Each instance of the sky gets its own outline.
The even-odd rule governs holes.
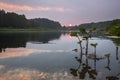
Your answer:
[[[23,14],[25,15],[27,19],[36,18],[47,18],[55,21],[59,21],[62,25],[68,26],[77,25],[85,23],[95,22],[111,20],[116,19],[120,19],[120,0],[0,0],[0,9],[4,9],[6,11],[11,12],[15,12],[19,14]]]

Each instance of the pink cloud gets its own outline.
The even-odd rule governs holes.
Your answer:
[[[0,7],[7,10],[12,11],[10,10],[15,11],[20,11],[18,10],[25,11],[31,11],[35,10],[44,11],[48,11],[52,9],[48,7],[34,7],[23,5],[25,6],[15,5],[14,5],[6,3],[0,2]]]
[[[56,11],[60,12],[64,12],[66,10],[63,8],[55,8]]]
[[[10,4],[2,2],[0,2],[0,8],[10,11],[51,11],[64,12],[69,10],[70,9],[65,9],[61,7],[54,8],[52,7],[43,7],[39,6],[35,7],[25,5],[23,6]]]

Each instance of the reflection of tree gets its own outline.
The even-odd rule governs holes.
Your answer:
[[[104,67],[110,71],[111,70],[110,65],[110,54],[105,54],[105,56],[107,59],[107,65],[108,66]]]
[[[120,45],[120,38],[110,38],[110,39],[114,44],[116,47],[116,60],[119,60],[118,54],[119,54],[118,50]],[[109,70],[110,71],[111,71],[110,64],[110,54],[105,54],[105,55],[107,59],[107,66],[105,68]],[[120,75],[120,72],[119,74],[112,76],[106,76],[106,80],[119,80],[118,76]]]
[[[115,44],[116,48],[116,60],[119,60],[118,53],[119,55],[118,49],[119,51],[120,42],[120,38],[110,38],[110,41],[111,39],[114,44]]]
[[[36,42],[47,43],[51,40],[56,39],[60,37],[61,33],[53,32],[47,33],[49,32],[41,33],[43,32],[39,33],[9,33],[11,34],[5,33],[1,33],[0,36],[0,52],[5,51],[6,48],[13,48],[22,47],[26,47],[26,42],[33,41],[31,42]]]
[[[76,68],[72,68],[70,69],[70,73],[74,76],[80,78],[78,79],[83,79],[87,78],[90,79],[88,78],[96,79],[98,72],[97,74],[96,65],[96,61],[98,60],[105,59],[105,57],[102,57],[96,56],[96,49],[97,43],[91,43],[91,46],[95,47],[94,48],[93,54],[88,54],[88,46],[89,38],[92,36],[89,36],[89,35],[83,28],[81,32],[84,32],[82,33],[87,34],[87,38],[85,34],[84,36],[86,37],[83,37],[83,41],[85,39],[86,40],[85,55],[86,60],[87,61],[83,62],[81,55],[80,56],[80,58],[76,57],[75,59],[79,62],[79,66]],[[81,48],[82,44],[81,45],[82,42],[79,38],[79,33],[74,32],[74,33],[71,34],[71,36],[74,36],[78,38],[79,42],[78,42],[80,46],[81,52],[81,53],[79,54],[83,54],[82,51],[82,46]],[[107,54],[105,55],[107,59],[107,66],[105,68],[109,70],[110,71],[111,71],[110,64],[110,54]],[[115,41],[116,45],[116,58],[118,61],[118,46],[120,46],[120,40],[116,40],[118,41]],[[117,80],[120,79],[116,76],[106,76],[106,79],[109,80]],[[90,59],[94,60],[94,68],[93,70],[91,66],[89,66],[89,64],[88,59]],[[88,73],[89,77],[87,75]]]
[[[92,29],[88,31],[83,28],[81,28],[80,31],[81,32],[76,32],[71,33],[71,36],[74,36],[78,38],[79,42],[78,42],[80,46],[81,52],[81,54],[83,54],[82,51],[82,45],[81,44],[83,39],[84,40],[86,41],[85,54],[86,58],[86,62],[84,63],[82,62],[82,58],[76,58],[76,59],[80,64],[77,69],[71,68],[70,70],[72,75],[77,76],[79,76],[79,79],[85,79],[86,78],[86,74],[90,75],[89,76],[89,78],[96,79],[97,74],[96,67],[96,49],[97,43],[95,44],[91,44],[94,48],[94,54],[91,55],[93,56],[91,56],[88,54],[89,39],[90,37],[91,39],[91,33],[94,32],[95,28]],[[90,58],[92,57],[93,60],[94,58],[94,65],[95,69],[92,69],[88,64],[88,56],[90,56]],[[81,33],[83,36],[81,41],[80,37],[79,36],[79,33]]]
[[[75,57],[76,60],[79,64],[80,65],[76,68],[71,68],[70,71],[73,76],[77,77],[78,75],[79,79],[84,79],[88,76],[86,76],[88,73],[89,77],[89,78],[96,79],[97,74],[96,67],[96,58],[94,58],[94,65],[95,69],[92,69],[88,64],[88,59],[86,58],[85,64],[82,59],[83,53],[80,53],[80,57],[78,58],[79,57]],[[96,49],[95,51],[95,56],[96,54]],[[87,50],[87,52],[88,52],[88,51]]]
[[[119,60],[118,53],[118,47],[116,47],[116,60]]]
[[[81,59],[77,57],[76,56],[76,60],[80,63],[79,64],[78,68],[74,69],[76,68],[71,68],[70,71],[72,75],[76,77],[77,75],[79,78],[80,79],[85,79],[87,74],[89,75],[89,78],[96,79],[97,73],[97,71],[96,70],[91,68],[88,64],[88,60],[86,58],[86,63],[83,63],[82,60],[83,59]]]
[[[119,80],[119,78],[115,76],[107,76],[106,79],[109,80]]]
[[[106,76],[106,79],[109,80],[119,80],[119,77],[118,77],[120,74],[120,73],[114,76]]]
[[[111,71],[110,64],[110,54],[105,54],[105,56],[107,59],[107,66],[105,68],[109,70],[110,71]],[[118,79],[120,78],[116,77],[120,75],[118,74],[114,76],[106,76],[106,80],[120,80]]]

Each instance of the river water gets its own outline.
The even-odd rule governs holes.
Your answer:
[[[92,37],[89,41],[88,54],[92,54],[94,49],[90,44],[93,43],[98,43],[98,44],[96,48],[96,56],[101,59],[95,59],[89,58],[84,55],[86,43],[84,40],[82,43],[83,49],[83,53],[81,56],[79,48],[80,50],[79,44],[77,44],[78,41],[76,37],[72,37],[71,38],[70,33],[63,33],[49,32],[51,33],[46,32],[42,33],[43,32],[39,33],[0,33],[0,80],[119,80],[120,78],[120,39],[111,39],[104,36],[97,36]],[[75,48],[78,52],[73,51]]]

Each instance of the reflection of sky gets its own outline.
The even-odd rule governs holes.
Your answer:
[[[79,45],[75,42],[77,42],[77,39],[74,37],[71,38],[69,35],[62,35],[59,39],[48,41],[53,44],[36,44],[28,42],[26,48],[7,48],[5,52],[0,53],[0,80],[11,80],[9,79],[16,80],[20,80],[18,79],[27,80],[37,80],[38,78],[42,80],[43,79],[58,80],[58,79],[62,80],[70,80],[73,78],[69,73],[69,69],[72,68],[76,67],[78,66],[78,62],[73,58],[79,55],[78,53],[72,52],[72,49],[77,48],[79,48]],[[104,39],[94,38],[94,39],[89,41],[89,45],[91,43],[98,43],[97,50],[97,55],[104,56],[104,54],[108,53],[112,54],[110,56],[110,67],[112,67],[112,71],[111,71],[110,75],[118,74],[119,72],[119,70],[118,70],[120,66],[118,63],[120,60],[117,61],[116,58],[116,53],[114,44],[110,40],[106,39]],[[97,69],[99,70],[98,77],[106,75],[109,72],[104,68],[107,64],[107,59],[102,60],[98,61],[97,62]],[[89,65],[93,67],[94,67],[94,61],[93,60],[89,60]],[[93,47],[89,47],[89,50],[92,54],[93,50]],[[85,46],[85,42],[83,42],[83,46]],[[118,54],[119,59],[120,58],[120,54]],[[85,61],[85,59],[82,60]],[[120,53],[120,48],[119,51]],[[116,65],[117,64],[119,65]]]
[[[16,57],[29,56],[30,54],[37,53],[43,53],[56,52],[66,52],[63,50],[44,50],[32,49],[18,48],[7,48],[6,51],[1,53],[0,55],[0,59],[11,58]]]
[[[80,46],[76,43],[77,41],[78,40],[74,37],[70,38],[72,37],[67,34],[65,35],[62,34],[60,38],[61,39],[52,40],[48,42],[52,44],[33,44],[28,42],[26,47],[32,49],[30,48],[35,49],[51,50],[59,50],[70,51],[75,48],[79,47]]]
[[[37,70],[27,69],[21,68],[15,69],[11,69],[6,71],[5,68],[5,66],[1,65],[0,66],[0,80],[70,80],[74,78],[67,72],[61,72],[49,73],[45,73]],[[4,73],[2,72],[7,71]]]

